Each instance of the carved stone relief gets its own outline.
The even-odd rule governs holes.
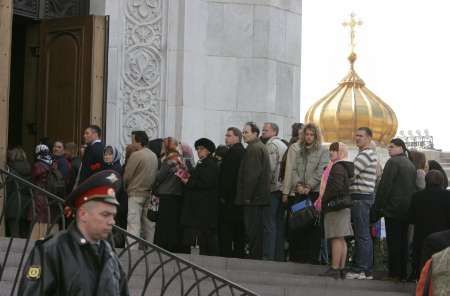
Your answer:
[[[125,38],[124,59],[121,88],[123,107],[123,117],[120,143],[123,147],[130,142],[130,135],[133,130],[145,130],[151,139],[158,136],[161,123],[161,113],[163,106],[161,99],[161,63],[162,55],[161,51],[162,39],[162,24],[161,17],[162,13],[161,0],[128,0],[125,13]]]

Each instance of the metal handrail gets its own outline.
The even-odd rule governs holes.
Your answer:
[[[119,258],[128,259],[128,266],[124,268],[129,282],[134,276],[138,277],[137,272],[140,266],[145,265],[145,272],[141,295],[154,294],[154,288],[158,289],[161,296],[169,294],[173,295],[173,289],[180,291],[180,295],[241,295],[256,296],[256,293],[241,286],[205,268],[191,262],[166,250],[128,232],[126,230],[114,225],[112,230],[125,238],[125,248],[116,250]],[[27,180],[8,171],[0,168],[0,174],[2,178],[0,184],[6,194],[5,182],[8,177],[30,189],[32,196],[32,202],[35,198],[33,190],[45,195],[49,199],[57,202],[61,212],[63,212],[65,200],[62,198],[32,183]],[[21,257],[10,293],[10,295],[15,295],[18,281],[19,281],[26,254],[29,250],[31,230],[22,249]],[[3,276],[11,251],[14,238],[10,237],[4,258],[0,258],[0,282],[5,280]],[[5,216],[5,203],[0,217],[0,225],[4,220]],[[133,250],[139,245],[142,250]],[[34,225],[36,221],[35,216],[31,223]],[[113,246],[114,246],[114,239],[110,239]],[[61,228],[65,229],[65,223]],[[57,220],[52,223],[58,223]],[[8,198],[6,195],[5,202]]]

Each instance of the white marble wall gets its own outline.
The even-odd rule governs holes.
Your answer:
[[[203,136],[209,137],[218,143],[223,142],[223,134],[228,126],[241,127],[247,121],[265,122],[273,121],[279,124],[284,134],[289,133],[291,123],[299,120],[301,35],[301,0],[151,0],[147,1],[127,0],[91,0],[91,14],[110,15],[110,27],[107,122],[107,142],[124,146],[128,141],[131,130],[141,128],[147,130],[153,137],[171,135],[190,143]]]
[[[175,80],[167,79],[168,87],[178,87],[177,97],[169,98],[176,93],[168,93],[169,108],[166,133],[174,134],[191,143],[197,138],[203,136],[209,137],[218,143],[223,142],[223,135],[227,127],[234,126],[241,127],[247,121],[255,121],[260,124],[266,121],[273,121],[279,124],[283,133],[288,136],[292,122],[299,121],[301,34],[301,0],[188,0],[184,1],[168,1],[174,5],[169,11],[168,65],[173,57],[181,65],[177,68],[169,69],[168,73]],[[176,19],[179,25],[171,27],[170,19]],[[171,18],[171,12],[179,15]],[[179,123],[170,125],[173,120]]]

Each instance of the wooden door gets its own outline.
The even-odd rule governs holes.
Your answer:
[[[102,105],[104,100],[103,95],[105,55],[105,33],[106,21],[105,17],[93,16],[75,17],[47,20],[42,22],[40,33],[41,38],[40,45],[39,81],[38,120],[38,133],[40,137],[48,137],[52,140],[61,140],[65,142],[74,142],[80,144],[83,131],[89,124],[95,124],[102,125]]]

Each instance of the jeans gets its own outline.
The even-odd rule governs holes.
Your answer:
[[[128,232],[138,237],[142,237],[149,242],[153,243],[154,234],[155,230],[155,223],[148,220],[146,216],[147,208],[146,209],[145,204],[150,198],[143,197],[129,196],[128,201],[128,205],[127,228]],[[138,242],[130,247],[130,249],[138,249],[139,245]],[[129,238],[129,245],[136,241]]]
[[[270,211],[265,211],[263,218],[265,221],[264,225],[267,225],[267,231],[264,235],[263,240],[263,259],[281,261],[285,261],[284,247],[285,237],[285,230],[286,226],[285,219],[285,209],[283,204],[281,200],[282,195],[281,191],[271,192],[271,202]]]
[[[370,232],[370,209],[373,203],[373,195],[352,194],[352,199],[354,200],[354,204],[351,210],[351,218],[353,222],[355,241],[354,263],[353,272],[362,272],[371,273],[373,266],[373,243]]]
[[[385,219],[386,223],[386,230],[388,250],[388,258],[389,276],[401,279],[406,279],[407,275],[408,247],[408,229],[409,223],[386,217]]]

